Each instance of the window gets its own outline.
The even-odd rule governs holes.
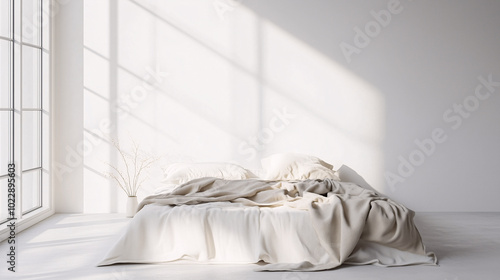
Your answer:
[[[9,216],[8,195],[8,165],[14,162],[16,179],[15,184],[15,216],[18,222],[29,219],[36,219],[37,215],[51,210],[49,195],[50,175],[49,170],[50,110],[49,106],[50,88],[50,64],[49,60],[50,52],[50,19],[49,8],[50,0],[0,0],[0,126],[0,224],[5,224]]]

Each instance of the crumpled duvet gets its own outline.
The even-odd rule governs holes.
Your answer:
[[[257,211],[244,226],[250,223],[250,228],[259,228],[245,239],[251,248],[239,262],[256,262],[262,260],[268,263],[257,270],[273,271],[277,270],[306,271],[332,269],[344,263],[361,264],[377,262],[382,265],[435,264],[436,260],[434,254],[426,252],[419,233],[413,222],[414,212],[399,203],[351,183],[327,179],[323,180],[290,181],[242,180],[225,180],[214,178],[201,178],[185,183],[169,193],[153,195],[145,198],[137,208],[168,209],[168,215],[159,214],[164,220],[173,219],[172,214],[174,209],[215,205],[235,205]],[[133,225],[136,219],[141,219],[141,210],[133,220],[128,231],[133,233],[126,232],[99,265],[130,262],[159,262],[186,259],[205,261],[217,260],[223,253],[217,252],[212,240],[207,241],[210,253],[185,253],[174,255],[162,252],[149,253],[143,248],[154,246],[155,242],[137,240],[142,234],[143,238],[151,233],[140,233],[134,227],[148,228],[142,220],[139,225]],[[262,214],[278,212],[272,209],[288,209],[302,214],[304,232],[301,237],[301,226],[297,224],[292,233],[300,242],[285,243],[279,238],[288,234],[286,229],[279,233],[272,221]],[[363,258],[363,254],[377,247],[383,248],[378,253],[381,257],[374,261]],[[172,225],[159,230],[163,233],[154,233],[151,238],[173,238],[174,233],[170,233]],[[284,252],[293,252],[290,257],[284,256]],[[210,233],[214,239],[214,230],[210,228]],[[373,244],[363,249],[363,244]],[[209,213],[210,207],[201,213]],[[274,224],[282,221],[274,219]],[[175,251],[175,247],[167,247],[171,250]],[[384,258],[388,261],[378,261]]]

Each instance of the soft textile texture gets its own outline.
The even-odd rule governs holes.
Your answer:
[[[230,180],[247,179],[256,177],[252,173],[239,165],[228,163],[175,163],[168,166],[164,171],[165,175],[163,183],[172,184],[182,184],[195,179],[206,177],[211,177]]]
[[[426,254],[419,234],[413,223],[413,212],[389,199],[350,183],[344,183],[333,180],[311,180],[292,182],[253,180],[241,180],[231,181],[212,178],[202,178],[184,184],[170,193],[150,196],[143,200],[139,206],[140,210],[127,231],[99,265],[128,262],[158,262],[185,259],[212,262],[256,262],[263,259],[267,264],[260,270],[320,270],[334,268],[345,262],[357,264],[378,262],[382,265],[401,265],[422,263],[435,264],[435,256]],[[387,251],[377,260],[365,257],[374,247],[359,247],[363,243],[379,245]],[[176,231],[176,226],[187,222],[192,230],[184,232]],[[157,229],[149,228],[152,223],[159,224]],[[243,214],[235,209],[246,209]],[[235,250],[234,254],[223,251]],[[228,242],[232,247],[223,247]],[[223,241],[216,241],[223,235]],[[394,254],[401,251],[403,255]],[[223,220],[219,215],[225,215]]]
[[[165,183],[161,185],[153,191],[153,194],[157,194],[170,192],[174,190],[174,189],[180,185],[173,183]]]
[[[266,172],[265,179],[270,180],[295,180],[318,179],[332,179],[339,180],[338,176],[334,170],[332,165],[318,158],[313,156],[294,153],[281,153],[272,155],[261,160],[261,164]]]

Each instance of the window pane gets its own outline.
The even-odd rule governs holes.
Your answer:
[[[50,0],[43,0],[42,22],[42,35],[43,33],[42,42],[42,47],[47,50],[50,50],[50,19],[49,15],[50,7]]]
[[[10,35],[10,14],[11,16],[10,8],[11,0],[0,0],[0,36],[11,38]]]
[[[8,196],[8,183],[7,178],[2,178],[0,181],[0,221],[2,221],[8,218],[8,200],[7,202]]]
[[[44,110],[46,111],[50,111],[49,93],[50,87],[50,65],[49,54],[46,52],[42,52],[42,63],[43,67],[42,72],[42,99],[43,103],[42,105]]]
[[[40,158],[41,145],[40,121],[41,113],[36,111],[34,111],[22,112],[22,170],[25,170],[41,166]]]
[[[37,170],[28,172],[22,174],[22,211],[23,213],[32,209],[40,206],[40,189],[41,185],[40,178],[40,170]]]
[[[42,178],[41,187],[41,192],[42,190],[41,197],[41,206],[49,206],[50,204],[50,197],[49,178],[50,178],[49,171],[45,169],[42,171],[41,180]]]
[[[13,79],[12,80],[13,86],[14,95],[13,93],[14,101],[14,106],[15,110],[20,108],[21,86],[21,48],[20,44],[16,43],[14,43],[14,57],[12,62],[14,65]]]
[[[10,41],[0,39],[0,108],[10,108],[10,94],[11,96],[10,87],[10,80],[11,78],[10,73],[12,68],[10,63],[11,51],[11,45]],[[1,2],[5,0],[0,0]]]
[[[38,49],[27,46],[23,46],[22,49],[23,53],[22,54],[22,108],[40,108],[41,79],[41,68],[40,70],[41,64],[40,50]]]
[[[41,19],[40,0],[22,0],[22,38],[23,42],[29,43],[35,45],[40,46],[41,38],[40,34],[41,32]]]
[[[21,4],[20,6],[21,0],[13,0],[12,3],[14,3],[13,12],[14,12],[13,17],[14,30],[14,34],[12,36],[16,38],[16,40],[20,41],[21,27],[21,21],[20,19],[22,18],[21,9]]]
[[[0,135],[0,176],[8,173],[7,169],[7,165],[10,160],[10,143],[9,139],[10,135],[9,130],[9,118],[10,112],[0,112],[0,128],[1,126]],[[3,184],[1,187],[4,188]]]
[[[50,147],[50,133],[49,135],[50,127],[50,122],[49,113],[45,111],[42,114],[42,163],[42,167],[46,170],[50,170],[50,163],[49,159],[50,159],[49,155]]]

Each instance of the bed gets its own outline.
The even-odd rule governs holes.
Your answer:
[[[308,271],[332,269],[344,264],[359,265],[371,264],[383,266],[397,266],[423,264],[434,265],[438,262],[434,254],[426,251],[418,230],[413,222],[414,212],[402,205],[388,198],[349,182],[341,182],[332,166],[316,157],[294,154],[276,154],[261,161],[266,173],[263,179],[240,166],[229,164],[175,164],[166,169],[166,187],[147,197],[140,204],[137,213],[125,231],[98,265],[102,266],[120,263],[160,263],[182,261],[209,263],[262,263],[257,270],[266,271]]]

